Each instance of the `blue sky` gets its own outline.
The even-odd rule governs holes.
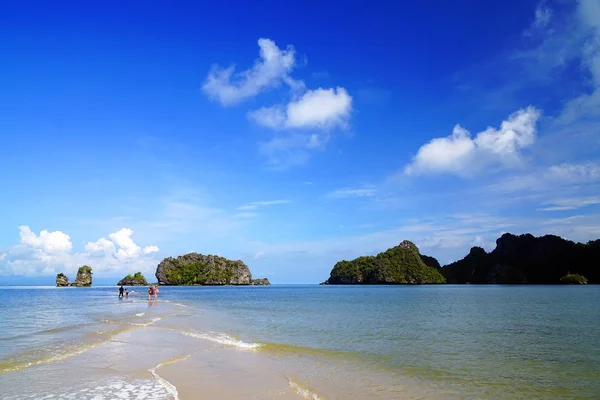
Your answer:
[[[335,261],[375,253],[409,239],[443,264],[463,257],[474,244],[491,250],[502,233],[556,234],[581,242],[600,237],[600,4],[597,0],[484,2],[431,0],[408,2],[351,2],[344,6],[331,2],[224,2],[206,5],[130,2],[20,2],[2,6],[0,17],[0,189],[0,275],[5,283],[52,283],[57,272],[73,274],[79,264],[91,264],[100,283],[140,269],[150,276],[161,259],[194,251],[245,260],[255,276],[266,276],[274,283],[314,283],[326,279]]]

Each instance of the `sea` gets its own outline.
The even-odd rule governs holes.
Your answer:
[[[0,399],[313,399],[600,399],[600,285],[566,286],[438,285],[404,286],[273,285],[262,287],[161,287],[158,301],[148,301],[145,287],[133,287],[128,299],[118,299],[117,287],[68,288],[0,286]]]

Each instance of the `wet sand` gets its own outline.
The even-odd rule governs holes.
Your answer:
[[[377,367],[358,363],[354,359],[334,354],[308,353],[288,346],[247,343],[226,334],[210,330],[212,324],[219,316],[203,310],[165,301],[149,304],[147,311],[134,314],[128,319],[116,321],[106,319],[94,336],[58,358],[43,360],[34,365],[0,375],[0,385],[4,399],[185,399],[258,399],[292,400],[297,399],[439,399],[447,397],[431,388],[427,390],[417,382],[379,371]]]

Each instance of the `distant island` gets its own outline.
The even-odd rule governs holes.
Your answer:
[[[146,279],[142,274],[141,272],[136,272],[133,276],[129,274],[119,281],[117,284],[119,286],[123,285],[124,286],[144,286],[148,285],[148,283]]]
[[[57,274],[56,281],[56,287],[66,287],[70,286],[81,287],[91,287],[92,283],[92,268],[86,265],[79,268],[74,282],[70,282],[67,276],[63,273]]]
[[[548,235],[537,237],[527,234],[517,236],[512,234],[506,233],[496,240],[496,248],[489,253],[480,247],[471,248],[470,253],[462,259],[443,267],[440,272],[445,276],[447,283],[506,284],[549,284],[600,283],[600,239],[583,244],[570,241],[554,235]]]
[[[488,254],[482,247],[473,247],[463,259],[441,267],[435,258],[420,254],[418,249],[412,242],[404,240],[401,244],[375,256],[363,256],[350,261],[339,261],[333,268],[328,279],[322,284],[428,284],[433,283],[468,284],[575,284],[600,283],[600,240],[591,241],[586,244],[576,243],[551,234],[536,238],[532,234],[516,235],[506,233],[496,240],[496,248]]]
[[[190,253],[176,258],[170,257],[163,259],[158,266],[155,275],[158,281],[159,285],[208,285],[212,286],[221,285],[271,285],[267,278],[253,279],[250,271],[247,265],[240,260],[233,261],[220,256],[210,255],[204,255],[196,253]]]
[[[421,255],[416,245],[406,240],[399,245],[374,256],[362,256],[350,261],[340,261],[333,267],[329,279],[322,284],[438,284],[445,283],[445,278],[439,271],[439,263],[435,258]]]

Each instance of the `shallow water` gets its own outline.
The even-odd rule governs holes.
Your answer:
[[[304,390],[322,398],[482,398],[505,399],[599,398],[600,391],[600,286],[369,286],[361,287],[304,285],[275,287],[163,287],[158,305],[147,305],[142,288],[127,301],[117,300],[116,288],[0,288],[0,382],[18,387],[23,373],[28,369],[65,362],[71,357],[102,353],[105,345],[124,337],[136,337],[140,329],[152,327],[158,336],[169,330],[183,339],[173,339],[174,354],[190,356],[187,360],[163,368],[166,373],[176,377],[177,365],[197,366],[213,357],[215,361],[202,369],[204,374],[221,374],[223,365],[255,365],[258,356],[266,358],[263,372],[252,379],[257,382],[275,374],[298,394]],[[245,361],[223,352],[192,355],[196,340],[209,343],[217,350],[235,349],[244,352]],[[158,382],[153,376],[141,374],[132,389]],[[198,384],[189,376],[180,385]],[[165,390],[164,384],[153,391]]]

